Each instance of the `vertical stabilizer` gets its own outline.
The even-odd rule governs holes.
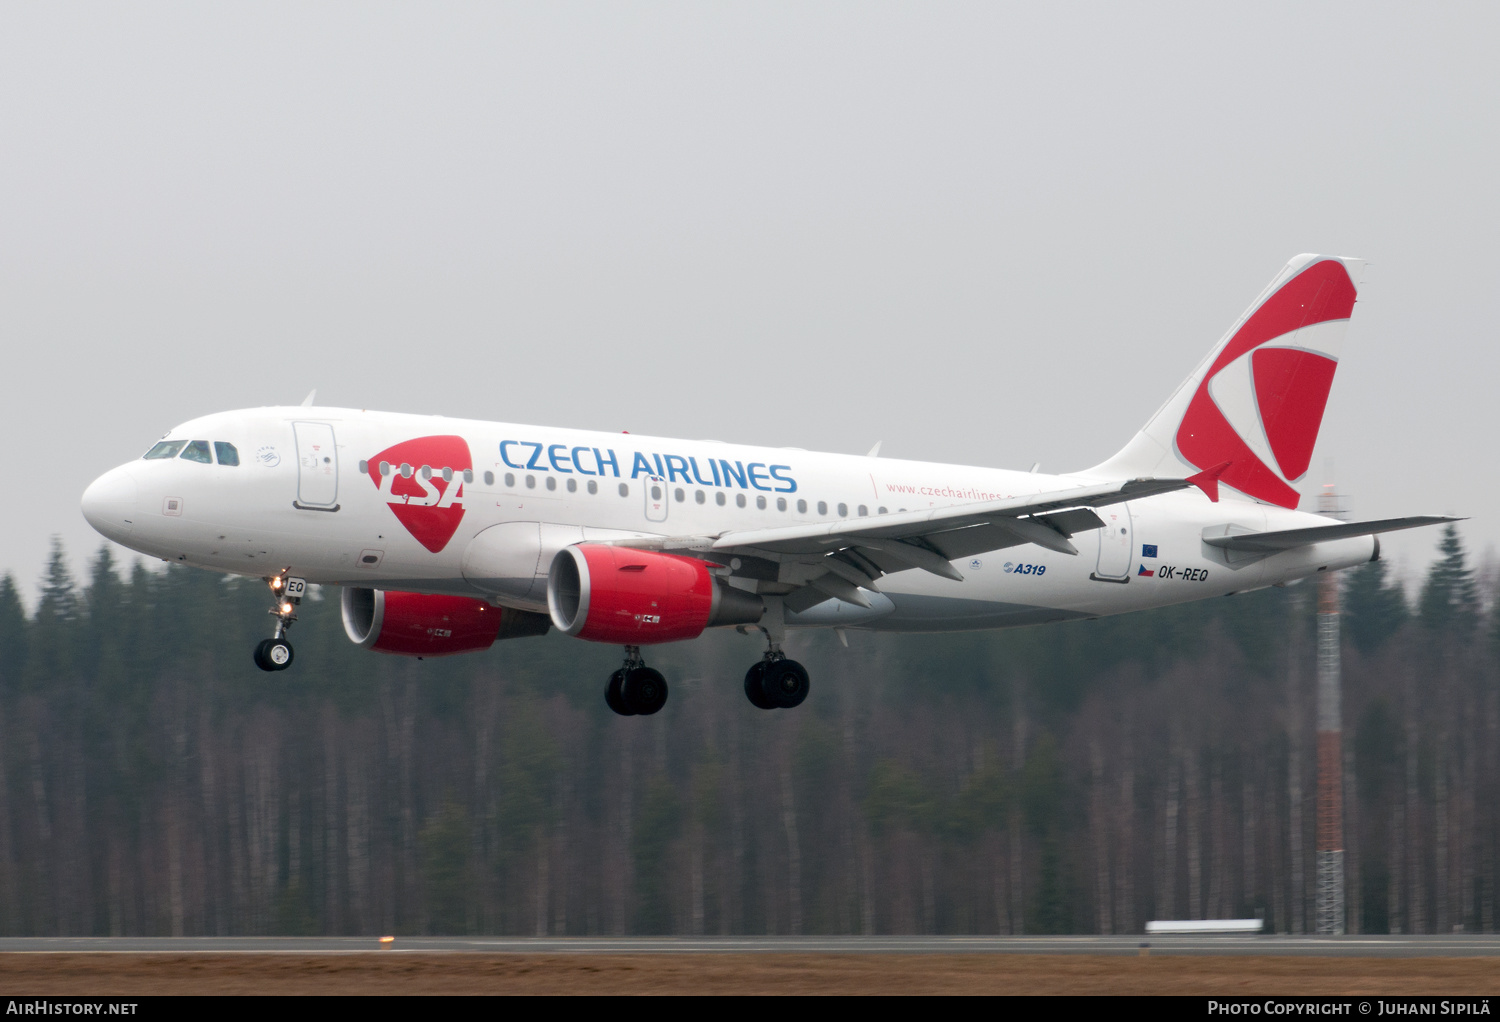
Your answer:
[[[1294,487],[1308,469],[1337,364],[1343,336],[1355,302],[1364,260],[1301,254],[1290,261],[1197,368],[1122,451],[1085,474],[1117,478],[1183,475],[1214,470],[1219,483],[1234,494],[1294,509],[1300,496]]]

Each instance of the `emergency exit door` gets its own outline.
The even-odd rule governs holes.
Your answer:
[[[653,522],[663,522],[667,519],[668,509],[668,502],[667,481],[662,477],[653,475],[643,477],[644,485],[645,512],[647,520]]]

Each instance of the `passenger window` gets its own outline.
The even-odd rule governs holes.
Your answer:
[[[534,489],[536,484],[535,477],[531,475],[527,475],[525,478],[525,484],[528,489]]]
[[[215,442],[214,447],[219,465],[236,466],[240,464],[237,450],[234,445],[226,442]]]
[[[567,481],[567,490],[571,493],[577,490],[577,480],[571,477]]]
[[[847,517],[848,514],[847,505],[843,503],[837,504],[837,512],[840,517]]]
[[[655,501],[662,499],[662,493],[661,488],[657,485],[653,484],[650,491],[651,499]]]
[[[736,504],[738,508],[746,508],[746,496],[743,492],[736,495]]]
[[[765,496],[757,496],[756,501],[757,509],[764,510],[767,506],[767,502]]]
[[[441,471],[442,477],[445,482],[451,482],[453,477],[453,470],[449,467],[444,467]]]
[[[683,488],[676,488],[674,492],[674,497],[677,502],[681,503],[685,501],[685,494]]]
[[[867,506],[863,505],[859,505],[857,511],[858,509],[858,517],[864,517],[868,515],[868,511]]]
[[[884,507],[880,507],[876,510],[878,510],[878,514],[883,515],[888,514],[888,509]]]
[[[485,486],[493,486],[494,482],[494,475],[492,471],[487,470],[483,477]]]
[[[621,482],[618,487],[618,492],[621,497],[628,497],[629,493],[629,484]]]
[[[820,501],[817,506],[817,511],[820,516],[825,516],[827,513],[827,506],[826,502]]]
[[[504,483],[506,487],[515,487],[515,477],[513,473],[506,473],[504,477]]]
[[[706,503],[706,496],[703,490],[697,490],[695,493],[695,500],[699,505]]]
[[[381,461],[378,466],[379,474],[382,476],[388,476],[391,474],[392,466],[388,461]]]
[[[723,491],[718,491],[715,496],[716,504],[721,507],[726,505],[726,496]]]
[[[163,441],[156,444],[143,456],[143,460],[162,460],[175,458],[185,445],[186,441]]]
[[[474,480],[474,474],[472,469],[464,469],[462,475],[463,481],[467,484],[472,484]]]
[[[185,460],[208,464],[212,464],[212,458],[209,448],[209,442],[202,440],[196,440],[187,444],[180,457]]]
[[[587,490],[589,494],[597,494],[598,490],[597,482],[591,479],[587,484]]]
[[[807,504],[805,500],[799,499],[797,503],[797,510],[799,514],[805,514],[807,510]]]
[[[546,489],[550,491],[555,491],[556,487],[556,478],[550,475],[545,478]]]
[[[780,511],[787,511],[787,503],[785,498],[777,498],[777,509]]]

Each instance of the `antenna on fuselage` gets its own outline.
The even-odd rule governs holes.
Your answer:
[[[301,403],[301,407],[308,407],[313,405],[318,390],[314,387],[308,394]]]
[[[867,457],[878,457],[883,441],[877,441],[867,454]]]

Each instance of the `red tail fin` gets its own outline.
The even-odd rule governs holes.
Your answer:
[[[1292,508],[1300,497],[1292,485],[1308,470],[1336,367],[1340,343],[1356,299],[1356,279],[1363,262],[1322,256],[1298,256],[1283,270],[1203,363],[1123,451],[1091,472],[1109,475],[1157,475],[1198,470],[1203,484],[1220,482],[1251,498]]]

